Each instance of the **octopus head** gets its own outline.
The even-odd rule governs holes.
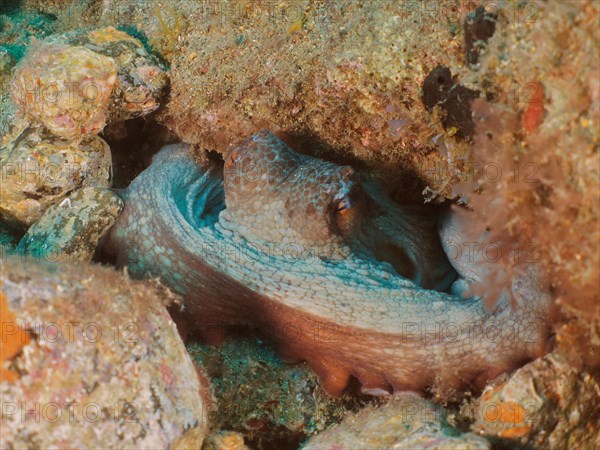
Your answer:
[[[264,130],[249,138],[227,155],[225,162],[225,192],[227,209],[223,212],[227,222],[235,224],[237,230],[247,239],[256,239],[269,242],[292,243],[313,247],[317,246],[340,245],[351,232],[359,227],[366,210],[367,197],[357,176],[350,166],[339,166],[295,152],[269,131]]]

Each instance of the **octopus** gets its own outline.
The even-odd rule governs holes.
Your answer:
[[[367,395],[388,395],[398,391],[433,392],[437,397],[452,398],[469,389],[481,389],[488,380],[540,356],[548,350],[551,297],[547,285],[534,269],[512,280],[513,297],[502,296],[491,309],[478,297],[464,295],[466,286],[495,268],[481,259],[448,258],[449,249],[466,224],[448,214],[442,221],[421,206],[401,205],[391,199],[379,183],[351,169],[296,152],[270,131],[263,130],[245,140],[225,157],[224,167],[195,161],[187,144],[166,145],[154,158],[151,165],[134,180],[124,193],[125,207],[109,237],[108,246],[116,255],[117,264],[136,277],[157,277],[182,297],[182,305],[173,312],[177,323],[193,329],[206,341],[216,343],[235,327],[259,328],[274,344],[285,361],[307,361],[328,393],[340,396],[352,383]]]

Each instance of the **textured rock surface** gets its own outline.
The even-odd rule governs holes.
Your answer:
[[[600,315],[597,308],[600,303],[600,253],[597,249],[600,212],[600,204],[597,200],[600,188],[598,146],[600,139],[600,70],[596,56],[600,51],[600,41],[595,38],[600,12],[600,3],[592,0],[572,2],[528,2],[525,8],[508,17],[500,13],[494,36],[489,40],[486,52],[480,58],[479,72],[490,78],[499,94],[495,105],[475,107],[475,121],[483,125],[472,149],[478,164],[483,160],[502,171],[503,175],[498,180],[492,173],[488,177],[487,195],[478,203],[473,205],[487,220],[483,227],[493,223],[503,233],[520,237],[550,269],[555,287],[555,294],[564,316],[556,323],[557,345],[560,353],[567,356],[573,365],[600,367]]]
[[[48,14],[42,14],[36,11],[18,11],[17,2],[9,1],[4,1],[0,17],[0,138],[9,131],[17,111],[17,107],[12,100],[10,81],[12,77],[15,64],[23,57],[30,42],[36,39],[42,39],[52,33],[56,17]]]
[[[356,410],[368,400],[346,395],[339,399],[328,396],[319,384],[315,375],[305,364],[285,364],[263,340],[256,338],[228,339],[223,346],[215,347],[195,343],[187,348],[193,359],[203,366],[211,380],[217,401],[217,408],[210,414],[213,429],[233,430],[244,436],[249,446],[254,449],[287,448],[297,448],[300,442],[340,420],[348,411]]]
[[[31,337],[30,342],[22,342],[22,351],[2,362],[3,368],[18,373],[17,379],[0,379],[0,394],[2,405],[0,447],[7,448],[166,448],[186,431],[193,430],[190,448],[200,448],[207,423],[206,383],[202,382],[165,308],[169,295],[162,289],[133,281],[110,268],[88,265],[35,264],[10,257],[0,268],[0,295],[15,319],[3,324],[1,348],[21,338],[20,327]]]
[[[108,120],[115,121],[144,115],[158,108],[158,100],[166,83],[166,75],[156,59],[148,53],[141,42],[127,34],[112,27],[54,35],[31,47],[16,69],[11,87],[14,99],[24,114],[34,121],[40,122],[55,134],[64,138],[74,139],[87,134],[95,134],[102,130]]]
[[[5,49],[17,60],[21,59],[25,53],[28,45],[33,41],[37,39],[42,39],[51,34],[54,28],[56,17],[52,14],[44,14],[37,11],[24,11],[17,8],[20,2],[13,0],[5,0],[2,4],[3,8],[0,13],[0,49]],[[11,5],[16,8],[10,8]]]
[[[0,150],[0,167],[1,171],[0,186],[0,219],[14,226],[28,226],[37,221],[49,206],[64,199],[71,192],[83,186],[109,187],[112,168],[110,150],[105,141],[98,136],[91,136],[78,143],[69,142],[54,136],[42,129],[16,127],[5,137]]]
[[[167,82],[167,77],[162,64],[152,55],[140,41],[125,32],[110,26],[86,32],[69,33],[59,36],[57,40],[64,40],[72,45],[81,45],[99,54],[112,58],[116,63],[118,68],[116,84],[109,112],[109,120],[113,122],[146,115],[159,107],[159,101]]]
[[[389,174],[417,172],[440,188],[439,183],[428,171],[434,163],[444,163],[446,157],[437,152],[432,138],[447,136],[437,118],[433,118],[421,105],[420,85],[426,74],[438,64],[446,64],[455,74],[464,71],[461,25],[469,5],[460,1],[418,3],[383,0],[375,2],[332,2],[325,0],[258,2],[231,0],[201,3],[184,0],[160,4],[145,1],[113,0],[85,8],[65,7],[64,3],[27,0],[25,6],[57,14],[62,24],[80,27],[69,18],[135,27],[148,36],[148,41],[171,64],[171,99],[160,119],[186,142],[223,152],[237,145],[243,137],[267,127],[290,137],[290,143],[316,154],[361,161]],[[455,138],[447,137],[447,146],[452,154],[464,152],[467,148]],[[405,183],[395,177],[394,184]]]
[[[17,115],[18,108],[14,103],[11,96],[10,92],[7,91],[0,93],[0,143],[4,136],[9,133],[14,124],[15,119]]]
[[[123,202],[118,196],[108,189],[92,187],[86,187],[76,191],[60,202],[51,206],[34,225],[30,227],[25,235],[19,243],[19,253],[33,258],[37,260],[47,260],[57,262],[91,261],[99,241],[115,222],[123,206]]]
[[[97,134],[105,126],[108,103],[117,79],[117,65],[113,59],[96,53],[83,47],[62,45],[58,43],[43,42],[30,48],[25,57],[16,69],[12,85],[13,97],[23,114],[35,123],[40,123],[57,136],[68,139],[74,139],[81,135]]]
[[[578,371],[559,355],[552,353],[525,366],[514,373],[507,381],[489,386],[474,404],[475,421],[472,427],[473,431],[494,437],[506,438],[516,446],[531,446],[535,448],[565,448],[596,449],[600,447],[600,375]]]
[[[367,408],[346,418],[339,424],[312,438],[303,446],[303,450],[349,450],[394,449],[423,449],[427,448],[444,449],[492,449],[491,444],[485,439],[473,433],[462,434],[447,423],[446,414],[443,409],[429,401],[408,395],[391,400],[388,404],[378,408]]]

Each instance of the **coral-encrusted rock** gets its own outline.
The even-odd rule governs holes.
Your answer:
[[[461,21],[473,4],[457,0],[426,6],[420,2],[394,1],[358,2],[329,2],[321,0],[242,3],[237,0],[201,3],[189,1],[135,4],[129,0],[111,0],[109,8],[87,8],[86,14],[100,14],[99,20],[135,25],[170,63],[170,100],[158,118],[185,142],[226,153],[240,142],[240,136],[248,136],[267,126],[296,146],[316,155],[326,151],[349,161],[361,161],[400,180],[405,173],[417,173],[441,188],[438,178],[432,175],[445,160],[435,149],[434,136],[446,134],[440,124],[420,104],[420,84],[430,69],[441,63],[460,75],[465,71]],[[453,162],[467,147],[454,138],[446,138]],[[63,12],[34,0],[28,0],[28,7],[64,16]]]
[[[117,80],[117,65],[113,59],[96,53],[83,47],[69,46],[64,44],[44,42],[40,45],[32,47],[16,69],[12,87],[14,99],[24,114],[34,121],[40,122],[56,135],[70,140],[82,134],[96,134],[101,131],[106,122],[106,112],[110,98]]]
[[[32,40],[41,39],[51,34],[55,26],[56,15],[42,13],[38,10],[25,11],[20,2],[9,0],[1,2],[2,8],[0,18],[0,43],[6,46],[16,59],[20,59],[25,51],[26,47],[30,44]],[[14,9],[11,11],[11,5]]]
[[[499,384],[489,386],[475,404],[475,420],[473,430],[483,434],[512,440],[512,446],[540,448],[569,448],[592,449],[600,448],[600,378],[584,371],[579,371],[560,355],[551,353],[516,371],[509,380]]]
[[[0,295],[14,319],[2,323],[2,347],[23,336],[22,329],[30,336],[30,342],[21,343],[22,350],[3,361],[3,370],[18,375],[0,380],[2,405],[0,448],[166,448],[186,434],[190,448],[200,448],[206,428],[207,385],[190,359],[165,306],[169,293],[155,286],[133,281],[112,269],[84,264],[73,265],[35,264],[12,257],[2,264],[0,275]]]
[[[42,123],[56,135],[73,140],[83,134],[95,134],[102,130],[107,121],[116,121],[144,115],[158,108],[160,96],[167,81],[164,69],[155,57],[148,53],[141,42],[128,34],[111,27],[74,32],[51,36],[32,48],[17,67],[12,86],[13,96],[23,113],[31,119]]]
[[[354,415],[348,417],[341,423],[310,439],[303,449],[308,450],[398,449],[422,449],[426,448],[447,449],[490,449],[491,445],[487,440],[473,433],[460,434],[457,430],[451,428],[446,421],[445,413],[442,409],[431,402],[423,399],[408,395],[403,397],[394,399],[386,405],[379,408],[367,408]]]
[[[92,187],[87,187],[78,190],[62,201],[50,207],[38,221],[27,232],[19,244],[19,252],[34,258],[56,262],[81,261],[91,261],[95,250],[101,238],[115,222],[123,206],[123,202],[118,196],[108,189]]]
[[[305,363],[292,365],[284,362],[267,343],[255,337],[247,337],[242,339],[229,339],[220,347],[197,344],[188,347],[190,354],[206,371],[211,380],[218,406],[211,414],[211,423],[216,429],[229,430],[241,433],[250,447],[254,449],[267,449],[280,447],[295,448],[304,440],[340,420],[350,411],[355,411],[364,406],[365,400],[347,395],[339,398],[329,397],[318,383],[316,376]],[[210,340],[213,329],[208,328],[203,338]],[[228,435],[233,443],[237,438]]]
[[[67,34],[64,38],[73,45],[82,45],[100,54],[113,58],[117,64],[118,70],[118,79],[111,106],[109,120],[114,121],[128,119],[145,115],[159,108],[159,99],[168,80],[164,68],[154,56],[149,54],[141,42],[128,34],[113,27],[106,27],[94,30],[86,34],[78,33]]]
[[[82,186],[109,187],[112,168],[110,150],[107,143],[98,136],[92,136],[82,139],[80,143],[69,142],[55,137],[41,129],[26,128],[13,130],[10,135],[5,136],[4,143],[0,150],[0,168],[2,189],[0,189],[0,219],[13,226],[28,226],[37,221],[49,206],[64,199],[69,193]]]

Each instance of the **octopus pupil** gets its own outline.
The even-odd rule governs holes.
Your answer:
[[[351,207],[351,203],[350,200],[346,199],[342,200],[338,203],[337,211],[343,211],[350,208]]]

